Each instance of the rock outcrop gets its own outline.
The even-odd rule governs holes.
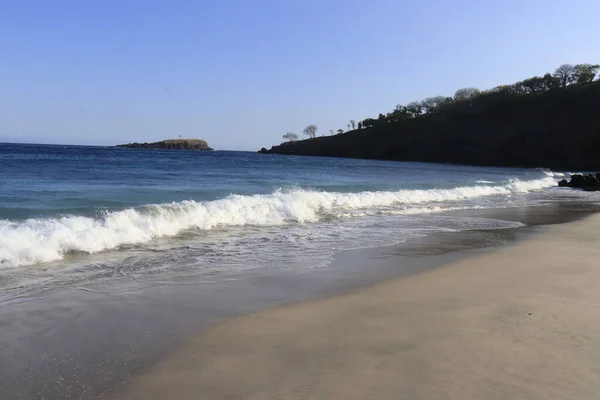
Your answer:
[[[578,174],[572,175],[570,181],[568,181],[565,179],[561,180],[558,184],[559,187],[566,187],[582,189],[588,191],[595,191],[600,190],[600,171],[594,175],[590,174],[582,175],[584,174]]]
[[[213,149],[209,146],[205,140],[197,139],[172,139],[170,140],[165,140],[157,142],[149,143],[133,143],[118,145],[115,147],[131,148],[154,149],[170,149],[191,150],[195,150],[212,151]]]

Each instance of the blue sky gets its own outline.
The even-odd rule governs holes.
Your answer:
[[[361,120],[393,109],[395,105],[436,95],[451,95],[460,87],[473,86],[484,89],[549,72],[562,63],[600,62],[600,2],[595,0],[551,1],[532,0],[466,1],[334,0],[112,1],[52,1],[0,0],[0,139],[72,144],[113,144],[132,141],[153,141],[177,136],[205,138],[216,149],[254,150],[281,142],[281,135],[289,130],[299,134],[306,125],[314,123],[322,133],[345,126],[350,119]]]

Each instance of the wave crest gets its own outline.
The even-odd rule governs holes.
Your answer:
[[[150,205],[134,209],[106,212],[99,218],[76,216],[47,219],[30,219],[19,222],[0,220],[0,267],[14,267],[58,260],[68,253],[77,252],[94,253],[127,245],[143,243],[159,237],[172,236],[189,229],[209,230],[217,227],[240,226],[273,226],[294,223],[310,223],[333,217],[343,218],[350,210],[373,209],[385,207],[418,205],[426,203],[449,202],[493,195],[507,195],[537,190],[556,185],[555,180],[548,177],[543,179],[528,181],[513,180],[504,185],[461,187],[450,189],[410,190],[346,193],[326,192],[300,189],[294,190],[278,190],[271,194],[246,196],[242,195],[231,195],[223,199],[205,202],[185,201],[176,203]],[[411,213],[409,208],[402,212]]]

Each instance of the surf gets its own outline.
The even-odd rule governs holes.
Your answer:
[[[382,208],[399,208],[399,212],[407,214],[437,212],[441,207],[419,207],[430,203],[443,204],[463,200],[495,195],[508,195],[539,190],[556,185],[555,179],[549,176],[542,179],[525,181],[511,180],[501,185],[487,185],[469,186],[446,189],[409,189],[393,191],[368,191],[352,193],[331,192],[305,189],[279,189],[270,194],[240,195],[233,194],[218,200],[199,202],[191,200],[165,204],[155,204],[115,211],[103,211],[95,218],[73,215],[56,218],[35,218],[22,221],[0,220],[0,268],[23,266],[59,260],[66,254],[75,252],[94,253],[114,249],[121,246],[145,243],[159,237],[174,236],[191,229],[204,230],[219,228],[250,226],[274,226],[290,224],[311,224],[325,219],[353,217],[348,212],[359,210],[377,211]]]

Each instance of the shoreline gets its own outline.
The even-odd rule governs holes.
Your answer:
[[[344,251],[337,254],[330,267],[316,270],[267,272],[257,274],[252,272],[236,280],[218,283],[173,284],[139,288],[113,293],[95,293],[67,290],[60,296],[43,296],[36,300],[20,302],[0,310],[1,339],[0,358],[13,359],[13,364],[0,366],[0,375],[5,383],[0,386],[0,397],[29,399],[58,398],[96,399],[118,392],[132,380],[147,373],[173,354],[192,338],[232,319],[280,306],[336,298],[379,283],[420,274],[439,267],[517,244],[546,230],[545,225],[577,220],[598,210],[597,206],[587,203],[563,203],[559,205],[534,207],[522,209],[468,210],[463,215],[524,222],[527,227],[481,231],[468,231],[434,234],[410,240],[397,245]]]
[[[512,245],[460,259],[442,267],[357,289],[351,292],[272,308],[228,320],[193,338],[179,350],[133,380],[111,399],[201,398],[276,399],[322,398],[345,399],[383,398],[429,399],[442,398],[526,398],[530,399],[563,398],[594,399],[600,389],[600,369],[596,361],[600,358],[600,293],[596,290],[600,269],[593,266],[600,254],[597,244],[600,239],[600,215],[592,215],[582,220],[549,227],[542,232]]]

